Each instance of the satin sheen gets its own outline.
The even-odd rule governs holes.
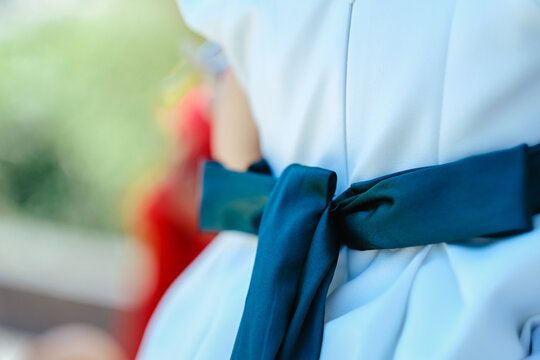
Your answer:
[[[334,272],[342,239],[348,239],[346,246],[358,250],[403,248],[446,242],[464,241],[476,237],[492,237],[521,233],[532,229],[532,214],[540,211],[537,205],[540,198],[532,198],[540,186],[538,161],[540,147],[520,146],[512,149],[476,156],[448,164],[410,170],[355,184],[333,201],[337,174],[328,170],[297,165],[287,167],[274,187],[270,187],[272,177],[259,174],[231,172],[215,163],[208,163],[205,168],[204,187],[201,210],[201,221],[205,230],[221,231],[226,230],[259,231],[259,240],[253,273],[242,319],[231,359],[315,359],[319,357],[324,321],[324,312],[328,288]],[[268,197],[267,205],[255,200]]]

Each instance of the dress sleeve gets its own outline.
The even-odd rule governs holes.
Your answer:
[[[222,47],[230,65],[234,70],[242,86],[248,91],[250,62],[253,52],[253,45],[256,39],[259,26],[257,6],[257,1],[251,0],[177,0],[185,23],[193,30],[206,38]]]

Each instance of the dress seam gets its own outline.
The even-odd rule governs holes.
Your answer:
[[[452,17],[448,32],[447,46],[445,58],[444,63],[444,70],[442,82],[441,93],[440,107],[438,128],[436,134],[436,163],[440,165],[441,140],[442,134],[443,119],[445,107],[445,103],[446,83],[448,72],[448,61],[450,50],[453,28],[455,21],[455,14],[457,6],[459,0],[455,0],[453,9],[452,13]]]
[[[347,120],[347,110],[348,104],[347,100],[348,96],[348,84],[349,62],[350,39],[352,23],[352,14],[353,10],[354,0],[350,0],[348,6],[348,23],[346,39],[345,54],[345,60],[344,83],[344,92],[343,115],[343,128],[344,146],[345,168],[345,174],[347,185],[350,181],[349,174],[348,143]]]

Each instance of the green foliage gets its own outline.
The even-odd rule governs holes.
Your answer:
[[[164,80],[181,61],[178,45],[196,42],[183,26],[173,1],[116,0],[100,11],[90,13],[80,12],[21,27],[0,38],[0,211],[15,211],[82,226],[115,230],[121,229],[120,211],[126,191],[141,175],[167,160],[169,151],[166,139],[157,126],[155,111],[160,102]],[[182,78],[190,77],[190,69],[185,66],[181,68]]]

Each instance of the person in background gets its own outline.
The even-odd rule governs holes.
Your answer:
[[[204,160],[219,159],[232,167],[241,168],[247,163],[251,162],[254,158],[245,159],[245,153],[242,143],[223,141],[223,132],[228,130],[222,119],[233,119],[241,124],[249,123],[246,117],[251,116],[244,98],[237,96],[241,91],[232,73],[228,68],[227,62],[220,47],[206,41],[198,50],[196,59],[209,77],[207,84],[199,84],[188,91],[169,115],[168,119],[174,140],[176,160],[164,177],[143,195],[136,215],[135,232],[151,252],[155,265],[155,279],[149,294],[133,314],[126,319],[121,319],[117,328],[117,333],[132,359],[135,355],[147,324],[155,308],[170,285],[199,254],[216,235],[212,233],[200,233],[198,223],[198,197],[200,193],[200,165]],[[258,149],[258,143],[251,146]],[[229,139],[235,134],[228,134]]]

